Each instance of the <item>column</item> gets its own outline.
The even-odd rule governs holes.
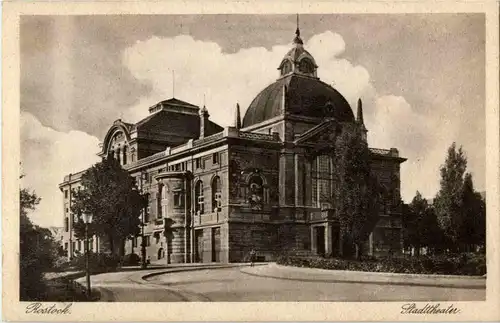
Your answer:
[[[310,230],[311,240],[311,250],[315,255],[317,252],[317,239],[316,241],[314,226],[311,226]]]
[[[304,205],[303,201],[304,201],[304,166],[304,156],[296,153],[294,156],[294,160],[295,182],[295,205],[298,206],[302,206]]]
[[[303,194],[305,195],[305,205],[307,206],[311,206],[312,204],[312,190],[311,169],[311,163],[308,159],[304,158],[304,173],[305,177],[304,190]]]
[[[331,223],[327,223],[326,225],[325,232],[325,254],[328,254],[332,252],[332,236],[333,234],[332,229],[332,225]]]

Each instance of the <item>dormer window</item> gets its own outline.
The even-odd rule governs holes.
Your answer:
[[[305,58],[299,62],[299,70],[301,73],[310,74],[314,73],[314,65],[309,59]]]
[[[281,73],[282,77],[284,75],[290,74],[288,73],[292,72],[292,65],[290,61],[286,60],[283,64],[281,69]]]

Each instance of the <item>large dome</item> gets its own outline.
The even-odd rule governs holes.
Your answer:
[[[354,122],[354,115],[349,104],[343,96],[334,88],[314,77],[301,75],[296,73],[292,73],[279,79],[275,82],[268,86],[256,96],[249,106],[243,119],[242,127],[246,127],[254,125],[283,114],[291,114],[318,118],[333,117],[339,121],[343,121]],[[285,104],[282,103],[285,98]]]

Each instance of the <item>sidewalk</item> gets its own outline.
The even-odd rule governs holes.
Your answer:
[[[485,277],[469,276],[419,275],[411,274],[380,273],[370,272],[330,270],[312,268],[292,267],[278,265],[273,263],[263,266],[241,268],[240,271],[250,275],[271,278],[312,282],[331,282],[354,283],[389,285],[423,286],[474,289],[486,289],[486,281]]]

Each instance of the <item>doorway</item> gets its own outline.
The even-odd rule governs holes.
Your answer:
[[[198,263],[202,263],[203,261],[203,231],[202,229],[200,230],[196,230],[195,233],[195,244],[194,242],[195,248],[195,257],[194,262]]]
[[[212,262],[220,262],[220,243],[221,245],[220,238],[220,227],[216,227],[218,228],[212,228]]]
[[[314,232],[316,244],[316,253],[319,255],[323,256],[325,253],[325,227],[323,226],[317,226],[319,227],[314,227]]]

